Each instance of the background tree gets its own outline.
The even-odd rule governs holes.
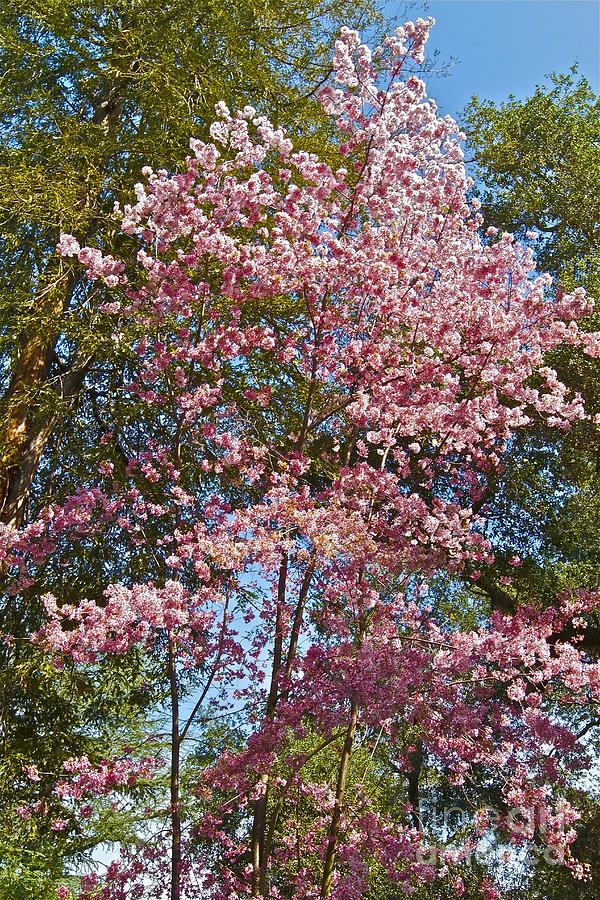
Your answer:
[[[570,75],[549,75],[547,85],[538,86],[532,96],[522,100],[512,97],[500,106],[474,98],[463,114],[468,143],[487,220],[498,228],[516,233],[523,240],[527,231],[535,230],[539,236],[536,242],[536,255],[540,269],[552,273],[564,289],[582,284],[591,296],[598,296],[600,241],[600,101],[585,78],[579,77],[575,66]]]
[[[486,220],[517,235],[526,242],[534,236],[538,265],[553,274],[555,294],[583,285],[591,296],[600,300],[600,100],[574,67],[569,75],[553,75],[527,99],[511,98],[500,106],[475,98],[462,115]],[[479,581],[479,597],[493,604],[519,605],[535,594],[551,599],[558,585],[574,584],[596,588],[600,582],[600,432],[592,419],[562,434],[549,431],[542,423],[514,440],[505,459],[506,468],[490,498],[490,537],[501,551],[495,568]],[[546,357],[563,382],[581,393],[592,416],[600,414],[600,370],[597,363],[569,348],[558,348]],[[590,885],[565,884],[559,872],[536,867],[530,885],[525,877],[516,889],[518,896],[531,889],[531,896],[592,896],[599,888],[596,868]],[[580,837],[582,856],[600,821],[597,797],[590,782],[591,795]],[[600,649],[598,619],[593,621],[586,650],[596,659]],[[523,563],[516,569],[509,567],[510,547],[519,546]],[[595,721],[597,714],[592,708],[578,724],[582,729]],[[597,328],[599,314],[593,311],[585,328]],[[505,578],[513,578],[510,587],[499,583]],[[590,749],[597,755],[598,743],[590,742]]]
[[[486,220],[534,244],[539,266],[553,275],[556,298],[564,291],[582,285],[593,299],[598,297],[600,256],[600,102],[584,78],[576,79],[576,68],[570,75],[550,76],[549,86],[539,86],[531,97],[521,101],[514,98],[499,106],[474,98],[463,117]],[[600,433],[594,419],[600,412],[598,385],[600,376],[597,363],[569,348],[558,348],[547,355],[547,362],[566,385],[582,394],[592,418],[562,434],[549,432],[542,423],[514,442],[506,459],[506,472],[495,489],[491,531],[498,546],[519,544],[525,564],[516,571],[503,570],[496,576],[515,577],[515,589],[526,595],[534,580],[539,590],[552,592],[557,581],[596,586],[600,578],[600,549],[597,538],[600,521],[598,466],[600,455]],[[586,327],[593,329],[597,324],[597,312],[592,312]],[[496,584],[496,602],[512,603],[506,596],[502,602],[500,585]]]

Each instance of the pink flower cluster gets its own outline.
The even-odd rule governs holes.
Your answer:
[[[59,797],[79,800],[86,794],[102,796],[111,793],[115,788],[132,787],[141,779],[150,779],[165,765],[164,760],[159,757],[144,757],[138,760],[124,758],[104,761],[98,766],[94,766],[86,756],[70,758],[63,763],[63,768],[72,776],[69,781],[61,781],[56,786],[55,791]]]

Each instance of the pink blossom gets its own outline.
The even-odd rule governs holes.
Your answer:
[[[73,236],[73,235],[61,233],[59,241],[56,248],[57,252],[62,256],[77,256],[79,253],[81,248],[79,244]]]

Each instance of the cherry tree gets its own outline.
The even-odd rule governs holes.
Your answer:
[[[577,812],[566,796],[573,777],[586,762],[585,746],[561,714],[600,699],[600,669],[579,646],[596,596],[574,591],[545,609],[534,598],[510,617],[495,611],[467,630],[441,621],[428,597],[429,582],[440,571],[477,577],[494,556],[484,535],[486,487],[499,471],[510,436],[536,419],[563,430],[586,413],[544,362],[544,352],[566,342],[597,355],[600,343],[575,324],[591,307],[582,290],[549,300],[549,277],[535,274],[533,255],[509,234],[481,236],[482,219],[462,162],[461,136],[451,118],[440,119],[421,79],[405,70],[408,57],[420,65],[432,21],[402,25],[372,54],[354,31],[343,30],[334,55],[335,82],[321,89],[320,100],[344,138],[327,161],[293,147],[286,134],[248,106],[236,115],[220,103],[209,144],[196,140],[180,175],[146,169],[133,206],[117,211],[124,234],[139,243],[137,272],[64,234],[58,250],[115,291],[105,308],[130,375],[118,417],[107,423],[99,467],[77,493],[19,531],[3,530],[2,551],[14,592],[31,590],[47,558],[74,560],[77,546],[102,547],[120,573],[73,603],[46,593],[47,624],[35,637],[59,664],[94,665],[107,654],[127,654],[140,647],[164,660],[169,688],[170,758],[128,747],[115,760],[66,759],[56,789],[67,810],[55,828],[86,827],[98,803],[168,772],[169,793],[139,845],[99,875],[82,878],[80,900],[149,897],[360,899],[375,876],[409,895],[436,879],[462,895],[461,866],[492,824],[480,815],[460,843],[432,846],[418,810],[418,754],[456,786],[493,780],[503,798],[495,826],[499,839],[519,846],[535,840],[584,878],[585,871],[570,855]],[[198,727],[232,718],[238,735],[199,767],[190,740]],[[480,896],[500,897],[499,889],[484,879]],[[181,774],[194,758],[193,777]]]

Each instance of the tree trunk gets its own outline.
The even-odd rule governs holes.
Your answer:
[[[358,719],[358,704],[353,700],[351,706],[351,715],[341,756],[336,789],[335,803],[330,824],[320,897],[324,900],[330,897],[337,853],[337,846],[349,765]]]
[[[20,353],[8,387],[3,398],[4,414],[0,427],[0,521],[18,528],[23,523],[28,497],[46,445],[58,418],[57,409],[39,408],[39,394],[48,384],[58,331],[57,323],[70,299],[75,285],[74,275],[58,277],[48,290],[40,311],[40,326],[36,334],[22,336]],[[72,370],[57,380],[62,397],[72,396],[80,389],[85,370]]]
[[[290,677],[293,664],[295,660],[300,631],[303,619],[306,601],[315,569],[315,562],[313,557],[307,569],[302,582],[291,631],[285,669],[285,678],[287,681]]]
[[[59,418],[59,412],[39,409],[38,400],[40,391],[47,387],[52,363],[56,352],[56,343],[61,331],[61,317],[71,301],[77,281],[76,273],[63,274],[63,262],[57,265],[58,257],[51,257],[47,270],[46,286],[31,301],[35,305],[39,324],[35,332],[21,335],[21,348],[7,389],[3,398],[4,414],[0,426],[0,521],[17,528],[22,525],[26,515],[27,501],[47,443]],[[95,98],[92,107],[92,121],[107,133],[115,127],[121,117],[125,93],[125,81],[121,79],[106,84]],[[62,399],[75,396],[79,392],[87,368],[76,365],[60,379],[60,395]],[[87,236],[92,236],[98,221],[92,216],[87,224]],[[84,193],[80,201],[91,208],[90,196]],[[140,62],[134,61],[130,70],[136,73]]]
[[[171,871],[170,900],[180,900],[181,842],[180,782],[180,749],[179,720],[179,702],[174,639],[169,635],[168,644],[168,672],[170,688],[171,708],[171,758],[170,791],[171,827],[172,832],[171,853]]]
[[[423,762],[423,742],[419,739],[416,744],[416,748],[409,756],[409,761],[412,768],[407,776],[408,784],[408,799],[412,807],[411,816],[414,826],[418,831],[423,832],[423,823],[421,817],[419,782],[422,770]]]
[[[252,897],[259,897],[267,892],[267,878],[268,860],[265,853],[265,839],[269,786],[269,773],[262,773],[259,780],[261,795],[255,800],[251,842],[252,858]],[[279,574],[273,660],[270,685],[266,709],[266,717],[272,719],[275,713],[278,699],[278,683],[283,657],[283,611],[285,600],[288,565],[288,557],[285,551],[282,557]]]

